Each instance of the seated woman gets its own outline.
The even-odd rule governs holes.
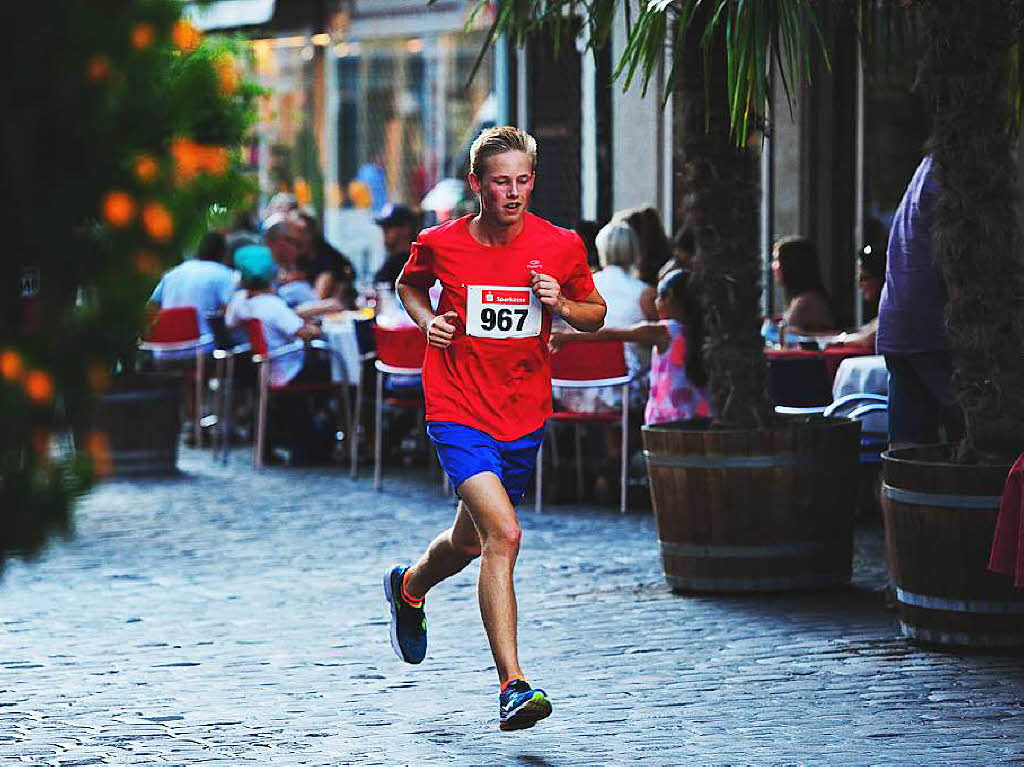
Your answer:
[[[649,425],[711,415],[711,408],[707,388],[708,381],[703,362],[702,348],[704,340],[703,323],[698,300],[690,284],[688,270],[675,270],[665,275],[659,283],[655,302],[661,319],[657,322],[643,322],[628,328],[604,328],[594,333],[552,333],[551,341],[555,349],[563,343],[594,341],[625,341],[653,347],[650,374],[650,394],[645,411],[645,423]]]
[[[819,263],[814,246],[808,239],[801,237],[788,237],[775,242],[771,266],[774,282],[784,289],[787,305],[782,317],[782,322],[789,332],[808,335],[824,333],[835,329],[835,321],[830,301],[821,278]]]
[[[837,340],[846,344],[869,347],[874,350],[878,323],[877,310],[885,280],[886,253],[869,245],[860,250],[858,261],[858,286],[862,299],[876,315],[854,332],[841,334]]]

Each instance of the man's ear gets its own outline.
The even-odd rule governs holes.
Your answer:
[[[481,181],[474,172],[470,172],[468,176],[468,180],[472,191],[476,194],[479,194],[481,191]]]

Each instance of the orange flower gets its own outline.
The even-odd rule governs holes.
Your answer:
[[[137,50],[142,50],[151,46],[155,38],[155,30],[152,24],[145,22],[139,22],[132,27],[131,38],[131,45]]]
[[[197,145],[187,138],[179,137],[171,141],[170,151],[175,164],[176,174],[176,180],[179,184],[191,181],[201,170],[215,175],[223,173],[227,167],[227,152],[223,147]]]
[[[142,221],[147,234],[154,240],[158,242],[167,242],[173,234],[173,220],[167,209],[161,204],[157,202],[149,202],[142,208]]]
[[[30,400],[38,404],[44,404],[52,400],[54,393],[54,386],[51,377],[45,371],[39,370],[31,370],[25,378],[24,384],[25,390]]]
[[[153,181],[159,173],[159,165],[155,158],[147,154],[139,154],[134,161],[134,173],[140,182],[147,184]]]
[[[136,206],[134,198],[125,191],[115,190],[108,193],[104,199],[102,207],[104,218],[114,227],[126,227],[135,216]]]
[[[113,472],[113,466],[111,458],[109,439],[105,433],[97,431],[91,431],[86,440],[86,449],[93,461],[94,469],[97,476],[110,476]]]
[[[135,267],[140,274],[151,276],[158,274],[160,272],[161,264],[160,260],[152,251],[146,250],[142,250],[135,254]]]
[[[110,72],[110,61],[105,55],[97,55],[90,58],[86,63],[86,72],[88,79],[95,83],[98,83],[106,79]]]
[[[21,356],[15,349],[5,349],[0,355],[0,374],[5,379],[11,381],[20,379],[24,371],[23,361]]]
[[[198,47],[201,39],[201,32],[186,20],[178,20],[171,29],[171,41],[173,45],[181,51],[188,52],[193,50]]]
[[[110,374],[107,367],[103,364],[99,363],[93,363],[88,366],[87,371],[87,376],[89,380],[92,391],[96,393],[104,393],[109,389],[110,383]]]
[[[218,78],[220,92],[225,96],[231,96],[237,88],[238,84],[238,77],[235,60],[231,54],[225,53],[218,57],[215,63],[215,66]]]

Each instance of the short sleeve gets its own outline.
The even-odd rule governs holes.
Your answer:
[[[400,278],[404,283],[427,290],[436,282],[437,278],[435,273],[433,253],[430,247],[422,242],[416,241],[411,244],[409,257],[402,270]]]
[[[571,300],[579,301],[584,299],[592,293],[595,288],[591,272],[588,265],[586,249],[581,239],[574,232],[568,249],[566,269],[567,276],[561,285],[561,292]]]
[[[225,322],[226,326],[232,328],[236,327],[249,317],[246,310],[247,292],[243,290],[235,294],[227,305],[225,313]]]
[[[227,306],[230,302],[235,292],[236,286],[235,272],[228,270],[224,270],[227,272],[220,281],[217,298],[220,305]]]
[[[294,336],[301,327],[305,324],[301,317],[291,309],[282,301],[274,302],[274,310],[273,315],[269,318],[278,329],[289,336]]]

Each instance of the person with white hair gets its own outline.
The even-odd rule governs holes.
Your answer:
[[[595,287],[605,299],[607,306],[605,328],[625,328],[658,318],[654,305],[655,289],[638,278],[635,272],[641,260],[640,242],[633,229],[623,221],[614,219],[598,231],[596,240],[599,262],[602,268],[593,275]],[[600,389],[568,389],[557,393],[560,404],[565,408],[582,412],[613,411],[621,407],[618,387],[607,387]],[[631,406],[638,409],[643,407],[647,397],[650,365],[650,348],[631,343],[626,345],[626,361],[634,380],[631,386]]]

